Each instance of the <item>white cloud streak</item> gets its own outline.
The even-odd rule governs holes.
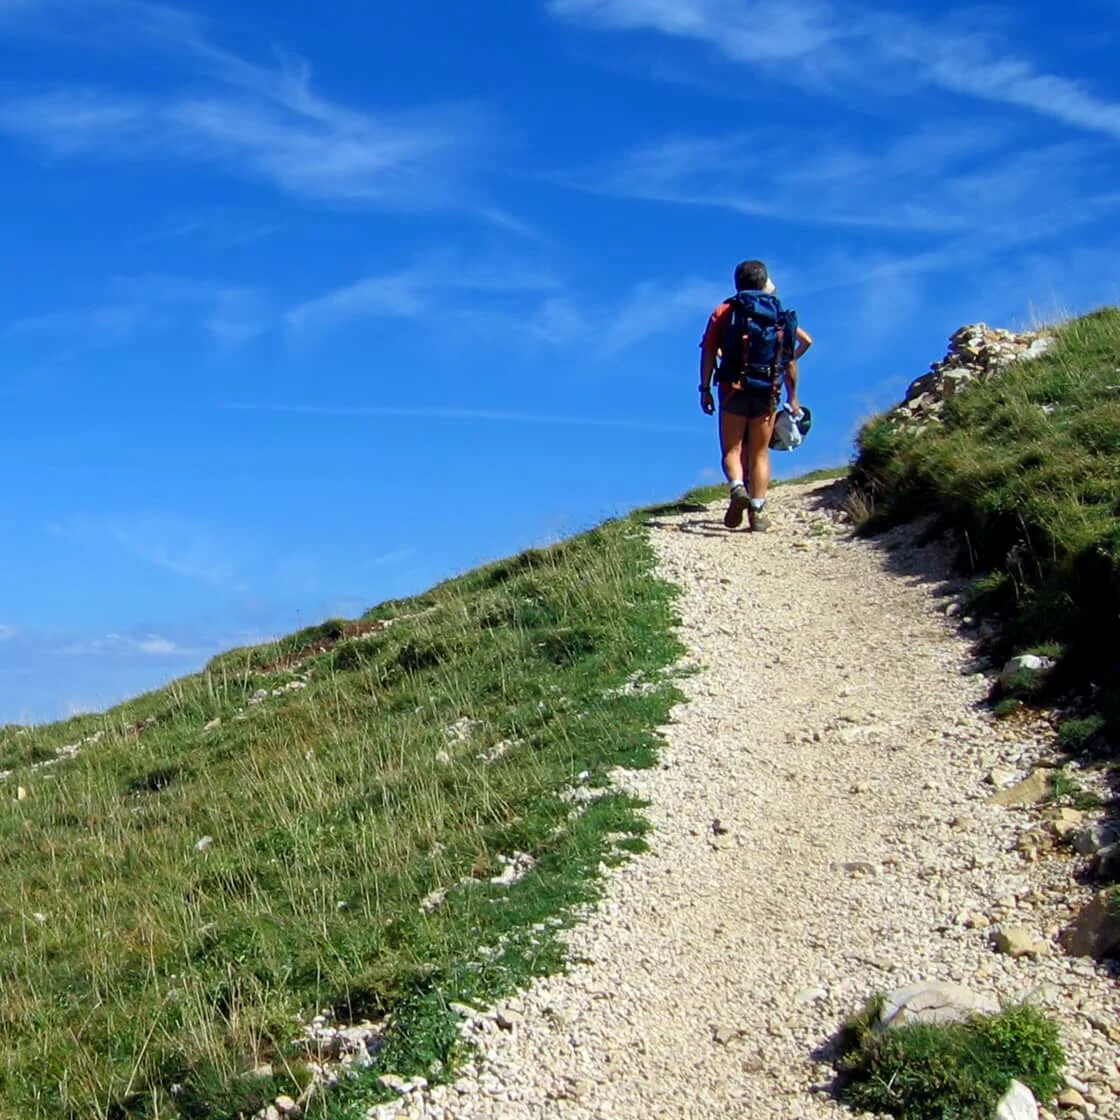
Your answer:
[[[470,166],[481,158],[495,132],[494,122],[476,105],[460,103],[378,112],[354,109],[324,97],[313,88],[311,68],[304,60],[286,55],[271,67],[259,65],[216,47],[199,18],[173,7],[134,0],[43,0],[23,18],[0,18],[0,32],[40,33],[112,51],[139,44],[170,58],[169,74],[185,69],[183,92],[156,97],[91,86],[58,86],[0,102],[0,129],[34,143],[58,157],[96,156],[115,159],[175,159],[188,162],[212,163],[305,199],[423,210],[451,204],[464,194]],[[196,92],[199,72],[211,87],[205,94]]]
[[[294,403],[250,402],[219,402],[212,406],[222,410],[348,418],[437,420],[542,426],[592,428],[676,434],[695,434],[695,426],[665,424],[639,418],[627,419],[497,410],[433,407],[421,408],[382,406],[317,405]]]
[[[226,547],[207,528],[177,517],[155,514],[151,515],[82,517],[62,523],[52,523],[47,527],[49,532],[86,548],[99,550],[116,549],[121,550],[148,564],[190,581],[228,589],[237,587],[236,574]]]
[[[449,259],[429,261],[399,272],[368,277],[354,284],[321,295],[290,310],[285,317],[290,334],[297,338],[315,337],[352,321],[374,319],[416,320],[430,314],[433,300],[440,300],[440,317],[485,346],[513,345],[523,350],[578,348],[594,360],[608,360],[697,316],[697,309],[715,301],[721,293],[716,286],[693,278],[671,285],[641,283],[606,301],[573,293],[550,272],[529,262],[490,260],[468,265]]]
[[[1107,166],[1087,139],[1041,145],[1026,143],[1012,130],[979,123],[963,127],[931,123],[863,146],[839,145],[826,133],[807,127],[801,131],[799,143],[814,154],[806,161],[794,149],[772,148],[774,158],[758,161],[758,146],[766,141],[761,135],[672,137],[623,154],[614,165],[560,179],[570,187],[608,196],[722,209],[739,214],[806,225],[848,227],[941,235],[980,234],[1014,215],[1024,228],[1065,209],[1098,216],[1114,205],[1115,192],[1094,193],[1099,183],[1108,181]]]
[[[232,352],[273,328],[276,319],[267,299],[256,289],[231,286],[220,282],[156,274],[112,279],[105,286],[113,301],[99,306],[50,312],[15,320],[0,330],[0,336],[16,340],[35,338],[74,340],[91,347],[128,343],[153,332],[177,329],[192,330],[208,336],[219,350]]]
[[[53,656],[69,658],[95,658],[140,656],[146,658],[179,658],[197,656],[200,651],[183,647],[172,640],[157,634],[149,634],[133,637],[111,633],[100,637],[82,640],[55,647],[50,651]]]
[[[826,0],[789,0],[778,5],[762,0],[550,0],[549,9],[555,16],[615,31],[651,31],[704,44],[732,62],[759,68],[767,78],[806,86],[866,88],[904,94],[924,86],[980,100],[1021,108],[1074,127],[1120,139],[1120,104],[1093,93],[1082,82],[1038,70],[1028,60],[998,49],[985,34],[950,28],[948,32],[911,16]]]
[[[467,297],[508,296],[515,293],[545,292],[558,289],[561,283],[547,268],[529,261],[495,258],[473,261],[448,254],[423,260],[403,270],[370,276],[310,299],[290,309],[284,318],[289,331],[299,335],[318,334],[357,319],[391,318],[412,319],[422,316],[435,300],[441,300],[442,314],[456,315],[455,300]]]

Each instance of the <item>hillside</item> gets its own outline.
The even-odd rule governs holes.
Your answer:
[[[662,673],[681,652],[672,630],[672,588],[651,576],[653,552],[637,525],[621,520],[546,552],[532,552],[451,581],[412,601],[385,603],[353,623],[327,622],[272,645],[226,653],[200,673],[101,715],[35,729],[4,728],[0,743],[10,807],[0,818],[6,892],[0,911],[0,1117],[224,1117],[251,1113],[280,1095],[299,1096],[316,1066],[346,1050],[368,1062],[367,1040],[379,1050],[374,1071],[429,1073],[451,1060],[457,1042],[444,1010],[447,999],[492,999],[558,962],[554,928],[593,893],[592,869],[639,845],[644,826],[632,798],[613,793],[591,800],[613,766],[648,764],[677,691]],[[347,1043],[333,1025],[376,1024]]]
[[[1000,351],[1015,344],[979,329],[958,335],[948,359],[912,385],[906,403],[869,423],[861,433],[853,481],[865,504],[866,530],[873,532],[919,514],[933,514],[958,536],[962,568],[978,578],[968,595],[968,609],[998,621],[1000,651],[1041,648],[1060,662],[1048,685],[1051,695],[1092,683],[1098,730],[1120,730],[1120,389],[1120,309],[1108,308],[1022,340],[1033,360],[1022,362]]]
[[[0,818],[8,890],[0,906],[0,1117],[183,1120],[302,1114],[348,1120],[368,1114],[465,1117],[845,1114],[817,1085],[834,1070],[829,1039],[863,998],[915,979],[965,980],[1008,1002],[1045,989],[1076,1077],[1102,1117],[1117,1115],[1107,1054],[1120,1000],[1106,971],[1061,953],[1063,934],[1095,896],[1097,863],[1066,845],[1082,827],[1106,837],[1116,690],[1119,584],[1120,312],[1110,310],[1022,340],[973,329],[895,408],[863,430],[851,482],[824,479],[775,489],[775,532],[762,538],[722,530],[717,492],[704,492],[446,582],[426,594],[217,658],[200,673],[96,717],[0,732],[8,812]],[[1051,776],[1039,804],[992,801],[1043,764]],[[1024,952],[993,952],[991,930],[1029,929]],[[1006,658],[1034,651],[1038,667],[994,683]]]

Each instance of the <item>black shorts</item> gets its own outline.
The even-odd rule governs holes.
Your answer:
[[[721,410],[733,415],[753,419],[766,418],[776,409],[776,395],[770,387],[750,386],[737,391],[721,385],[719,389]]]

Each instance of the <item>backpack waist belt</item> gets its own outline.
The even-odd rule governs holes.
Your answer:
[[[778,371],[768,366],[749,366],[736,376],[727,372],[723,378],[716,377],[718,382],[731,386],[740,385],[744,387],[771,388],[776,384],[780,376]]]

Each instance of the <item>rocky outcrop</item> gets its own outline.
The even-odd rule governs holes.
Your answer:
[[[1120,895],[1114,887],[1099,892],[1082,911],[1072,925],[1063,931],[1061,939],[1063,946],[1070,955],[1077,957],[1107,957],[1120,955]]]
[[[877,1025],[883,1029],[896,1029],[917,1023],[932,1025],[962,1022],[977,1014],[992,1014],[1000,1012],[1000,1002],[993,997],[976,993],[962,985],[943,981],[925,981],[898,990],[886,996],[879,1014]]]
[[[908,427],[920,427],[939,420],[946,400],[954,396],[970,383],[997,375],[1015,362],[1035,358],[1047,352],[1053,343],[1052,336],[1039,332],[1016,333],[1008,330],[991,328],[982,322],[962,327],[951,336],[949,349],[944,359],[932,364],[930,372],[914,380],[908,387],[904,402],[891,412],[892,418]]]

